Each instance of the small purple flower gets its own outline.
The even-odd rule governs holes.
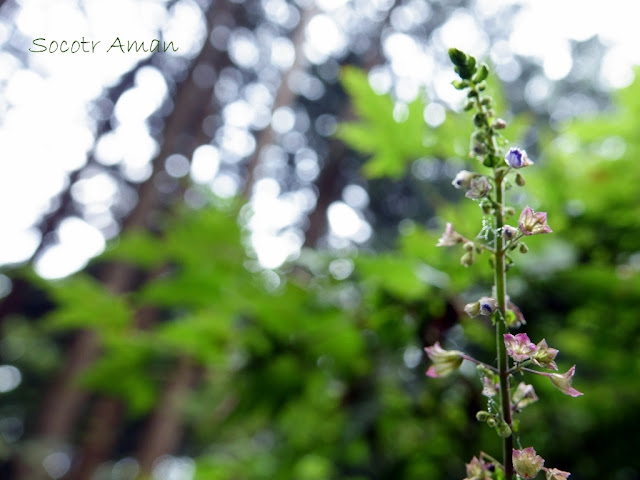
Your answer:
[[[522,362],[528,359],[537,351],[538,347],[532,343],[526,333],[521,333],[516,335],[508,334],[504,334],[504,340],[507,350],[508,355],[517,362]]]
[[[512,459],[514,467],[518,475],[519,475],[525,479],[533,479],[540,471],[543,468],[544,460],[541,456],[537,455],[533,447],[528,447],[521,450],[512,449]]]
[[[559,351],[555,349],[548,346],[545,339],[543,339],[537,344],[538,350],[533,356],[532,359],[533,363],[540,367],[553,369],[554,370],[559,370],[554,360]]]
[[[426,375],[433,378],[437,378],[446,376],[458,369],[463,361],[462,352],[454,350],[449,351],[442,348],[438,341],[432,346],[424,349],[428,356],[434,364],[427,370]]]
[[[509,241],[514,239],[518,234],[518,229],[509,225],[505,225],[502,229],[502,236],[504,240]]]
[[[527,236],[531,235],[549,233],[553,232],[547,224],[547,212],[535,212],[527,205],[523,210],[519,218],[519,228],[523,235]]]
[[[461,170],[456,176],[452,182],[453,186],[458,189],[467,189],[470,187],[470,183],[473,178],[478,175],[478,174],[465,170]]]
[[[553,468],[551,469],[546,469],[546,480],[560,480],[569,478],[570,474],[569,472],[558,470],[560,469]]]
[[[549,378],[554,386],[559,389],[562,393],[574,397],[578,397],[584,394],[571,386],[573,377],[575,373],[575,364],[564,374],[546,374]]]
[[[493,297],[481,297],[478,301],[470,303],[464,306],[464,311],[471,317],[475,317],[481,315],[492,315],[497,308],[497,302]]]
[[[482,297],[479,299],[480,307],[480,315],[492,315],[497,308],[498,307],[497,302],[494,298],[490,297]]]
[[[522,149],[515,148],[511,148],[505,157],[505,162],[512,168],[518,169],[532,165],[533,163],[528,157],[526,151]]]
[[[468,190],[465,195],[468,198],[477,200],[486,196],[492,188],[492,187],[488,180],[484,175],[479,177],[475,177],[470,180],[470,186]]]
[[[445,232],[443,234],[439,239],[436,245],[437,247],[444,246],[454,246],[459,243],[463,240],[462,236],[455,231],[451,223],[447,223],[445,228]]]
[[[512,396],[512,400],[514,408],[521,409],[530,404],[535,402],[539,399],[536,394],[532,385],[525,384],[523,381],[517,387]]]

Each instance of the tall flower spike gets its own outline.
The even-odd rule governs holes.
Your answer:
[[[537,351],[538,347],[532,343],[526,333],[521,333],[516,335],[508,334],[504,334],[504,340],[508,355],[517,362],[522,362],[530,358]]]
[[[547,374],[551,381],[553,385],[557,388],[563,393],[573,397],[578,397],[584,394],[571,386],[573,377],[575,373],[575,364],[564,374]]]
[[[535,478],[542,468],[544,464],[544,460],[541,456],[537,455],[533,447],[527,447],[527,448],[520,450],[513,449],[512,454],[512,459],[516,472],[525,479],[531,479]]]
[[[517,169],[529,166],[534,163],[528,158],[526,151],[521,149],[515,148],[511,148],[505,157],[505,161],[511,168]]]
[[[531,235],[549,233],[553,232],[547,223],[547,212],[534,212],[528,205],[523,210],[519,218],[519,228],[523,235],[527,236]]]
[[[425,351],[434,364],[426,371],[426,375],[433,378],[437,378],[446,376],[458,369],[463,362],[462,352],[454,350],[449,351],[442,348],[437,341],[432,347],[425,347]]]

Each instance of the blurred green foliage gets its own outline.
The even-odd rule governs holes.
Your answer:
[[[486,253],[468,270],[459,264],[460,251],[434,247],[445,223],[434,229],[410,222],[403,224],[394,250],[337,258],[327,253],[306,250],[297,262],[276,272],[264,272],[245,253],[237,206],[180,211],[171,217],[162,236],[133,231],[121,237],[95,263],[126,262],[148,280],[132,294],[114,296],[86,272],[56,283],[36,281],[56,308],[34,322],[16,318],[4,324],[2,355],[22,369],[25,386],[4,395],[8,405],[12,398],[35,398],[19,391],[34,388],[59,360],[59,347],[66,333],[82,327],[97,331],[103,342],[103,355],[81,378],[84,389],[121,399],[134,422],[152,411],[170,372],[183,357],[199,367],[199,383],[183,406],[187,436],[183,448],[197,460],[196,479],[458,479],[464,476],[464,463],[480,450],[496,452],[499,444],[492,432],[475,421],[475,412],[484,405],[474,369],[462,368],[458,378],[426,379],[422,348],[438,340],[491,362],[493,335],[490,325],[466,318],[461,306],[487,292],[491,282]],[[517,211],[526,204],[547,212],[553,235],[529,240],[530,254],[515,256],[516,265],[509,273],[509,294],[526,316],[528,334],[536,342],[544,338],[561,352],[557,360],[562,371],[577,363],[576,387],[586,395],[575,400],[562,395],[544,379],[531,378],[541,399],[522,414],[522,443],[535,445],[550,465],[571,471],[577,479],[635,479],[640,471],[633,425],[640,423],[640,324],[637,313],[640,302],[640,171],[635,160],[640,147],[640,81],[618,93],[615,111],[566,124],[559,133],[540,131],[541,153],[526,173],[527,188],[510,190]],[[421,98],[406,107],[404,121],[395,121],[393,100],[372,91],[363,72],[346,68],[342,77],[360,121],[342,126],[338,135],[352,147],[370,156],[363,170],[368,177],[401,177],[416,158],[466,157],[471,127],[466,116],[449,113],[439,127],[425,127]],[[478,206],[458,196],[462,202],[438,206],[437,217],[451,220],[458,231],[472,238],[480,228]],[[530,126],[531,120],[519,116],[505,134],[518,139]],[[354,268],[350,275],[336,279],[329,266],[337,261]],[[155,324],[143,325],[137,317],[144,308],[155,311]]]

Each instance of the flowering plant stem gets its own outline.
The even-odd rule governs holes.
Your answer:
[[[496,338],[502,417],[509,427],[512,427],[509,379],[509,361],[506,346],[503,339],[507,329],[505,320],[506,316],[506,268],[504,242],[502,235],[496,235],[494,271],[494,282],[496,289],[496,300],[500,318],[496,323]],[[496,202],[498,206],[494,210],[494,214],[497,231],[502,231],[504,224],[504,179],[499,169],[494,177],[496,188]],[[513,445],[513,435],[503,438],[503,466],[506,479],[511,479],[513,475],[512,453]]]
[[[483,386],[482,394],[488,398],[487,410],[478,411],[475,419],[494,429],[502,439],[503,463],[484,453],[474,458],[466,465],[467,477],[463,480],[496,480],[533,479],[541,472],[545,472],[546,480],[568,479],[570,473],[554,468],[545,467],[543,458],[531,447],[514,449],[514,435],[520,447],[520,434],[513,419],[525,406],[538,400],[532,385],[520,382],[511,393],[510,382],[514,373],[531,373],[547,377],[559,391],[574,398],[583,394],[572,387],[575,365],[564,374],[535,370],[527,367],[532,364],[540,368],[557,371],[555,360],[558,350],[549,346],[544,338],[535,345],[526,333],[508,334],[508,328],[517,329],[526,323],[520,309],[511,302],[507,294],[506,272],[514,263],[509,253],[516,250],[525,255],[529,248],[521,241],[522,237],[551,233],[546,212],[536,212],[527,205],[519,216],[517,228],[505,223],[505,219],[515,214],[514,208],[505,205],[505,192],[509,185],[525,186],[525,180],[520,170],[533,164],[523,149],[512,148],[505,154],[507,141],[498,132],[506,127],[506,121],[495,117],[492,98],[483,94],[489,70],[486,64],[476,65],[476,59],[456,49],[450,49],[449,54],[460,80],[455,80],[452,85],[459,90],[468,90],[464,110],[474,110],[473,122],[476,128],[471,137],[471,156],[492,171],[489,175],[463,170],[458,173],[452,183],[455,188],[466,190],[465,196],[478,203],[483,215],[482,231],[472,240],[456,232],[452,224],[448,223],[436,246],[451,247],[462,244],[464,252],[459,262],[466,268],[474,264],[476,256],[488,251],[494,274],[493,297],[485,296],[465,306],[464,311],[471,317],[491,317],[496,335],[497,369],[460,351],[444,349],[438,342],[424,350],[433,363],[425,374],[430,377],[442,377],[453,373],[465,360],[475,363]]]

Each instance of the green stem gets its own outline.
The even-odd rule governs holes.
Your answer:
[[[512,427],[509,381],[509,361],[503,335],[506,333],[506,273],[504,240],[501,233],[504,222],[504,179],[503,172],[496,171],[495,183],[496,187],[496,202],[500,205],[495,210],[496,229],[495,260],[494,280],[496,289],[496,299],[500,313],[500,317],[496,322],[496,337],[500,390],[502,415],[505,422]],[[512,451],[513,447],[513,435],[503,439],[503,463],[506,480],[512,480],[513,476]]]
[[[469,361],[478,365],[480,365],[490,370],[495,373],[499,373],[497,369],[494,367],[485,363],[465,354],[461,354],[460,356],[465,360]]]

